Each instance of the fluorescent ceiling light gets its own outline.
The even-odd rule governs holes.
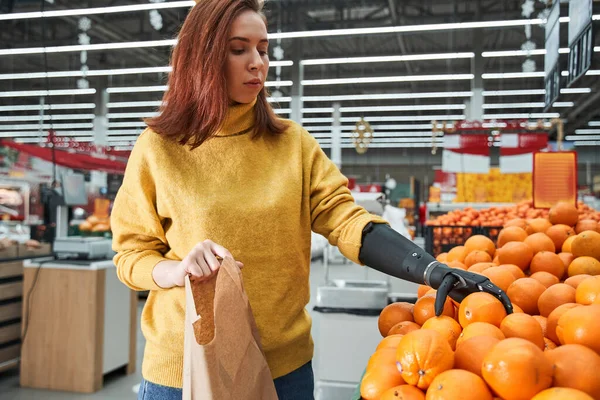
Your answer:
[[[301,84],[305,86],[322,85],[349,84],[381,83],[396,82],[406,82],[429,81],[464,80],[470,80],[474,79],[474,74],[446,74],[444,75],[424,75],[402,76],[370,77],[341,78],[333,79],[325,79],[303,80]]]
[[[545,76],[543,71],[539,71],[537,72],[524,72],[502,73],[486,73],[482,74],[482,79],[486,80],[493,79],[505,79],[528,78],[537,78]]]
[[[527,119],[548,118],[559,118],[561,114],[557,113],[517,113],[513,114],[484,114],[483,119]]]
[[[600,134],[600,129],[578,129],[574,131],[576,132],[575,133],[579,135],[594,134]]]
[[[600,127],[600,121],[590,121],[588,124],[589,126],[594,127]]]
[[[372,143],[367,147],[371,149],[376,148],[384,148],[388,149],[395,148],[432,148],[431,143]],[[354,149],[355,145],[351,143],[342,143],[341,147]],[[331,148],[331,143],[322,143],[319,141],[320,146],[325,149]],[[439,143],[436,147],[440,148],[444,147],[443,143]]]
[[[386,62],[424,61],[431,60],[442,60],[457,59],[474,58],[475,54],[471,52],[464,52],[460,53],[451,53],[431,54],[411,55],[389,56],[356,57],[337,58],[311,59],[299,61],[301,65],[319,65],[342,64],[363,63]]]
[[[545,89],[527,89],[525,90],[506,90],[488,91],[484,91],[483,94],[484,97],[502,96],[510,96],[533,95],[545,95]],[[565,88],[561,90],[561,94],[584,94],[591,93],[591,88]]]
[[[368,122],[376,122],[413,121],[442,121],[461,120],[465,119],[465,115],[433,115],[429,116],[377,116],[365,118]],[[333,118],[303,118],[301,123],[333,123]],[[359,117],[341,117],[339,122],[355,123],[359,121]],[[310,127],[306,127],[306,129],[310,129]]]
[[[40,90],[20,91],[16,91],[0,92],[0,98],[17,97],[33,97],[56,96],[85,95],[92,94],[96,94],[96,89],[67,89],[65,90]]]
[[[347,95],[325,96],[306,96],[302,97],[303,102],[320,102],[349,101],[372,100],[383,100],[406,99],[436,98],[463,97],[465,98],[474,96],[472,91],[464,91],[462,92],[434,92],[412,93],[386,93],[364,94]]]
[[[85,76],[89,77],[102,76],[110,76],[136,74],[159,73],[167,73],[171,72],[172,67],[147,67],[145,68],[133,68],[117,69],[95,70],[88,70],[85,74],[81,71],[58,71],[45,73],[45,72],[26,73],[6,74],[0,74],[0,80],[32,79],[50,78],[81,77]]]
[[[545,22],[543,19],[523,19],[521,20],[489,21],[436,24],[408,25],[385,27],[356,28],[348,29],[317,30],[307,31],[285,32],[268,34],[270,39],[310,38],[332,36],[359,35],[375,34],[396,33],[423,32],[451,30],[486,28],[509,27],[533,25],[539,25]]]
[[[288,109],[283,108],[281,109],[275,108],[272,110],[276,113],[274,114],[289,114],[291,113],[291,109],[287,108]]]
[[[139,136],[122,136],[120,137],[108,137],[107,140],[110,144],[112,142],[127,141],[136,141],[138,137]]]
[[[56,120],[87,120],[94,119],[95,115],[93,114],[56,114],[52,115],[42,115],[44,116],[37,115],[15,116],[0,116],[0,122],[9,122],[28,121],[49,120],[55,121]]]
[[[545,102],[532,102],[530,103],[502,103],[484,104],[482,109],[508,109],[512,108],[516,109],[521,108],[541,108],[545,107]],[[567,108],[575,106],[573,102],[555,102],[552,107],[558,107]]]
[[[467,107],[463,104],[451,104],[449,105],[418,105],[392,106],[350,107],[340,107],[340,112],[345,113],[368,112],[390,112],[413,111],[428,111],[451,110],[463,110]],[[333,113],[334,109],[331,107],[325,107],[323,108],[303,108],[302,113]]]
[[[430,138],[382,138],[374,137],[370,144],[379,144],[402,143],[427,143],[431,144],[432,142],[438,144],[444,143],[443,138],[433,140]],[[353,140],[350,138],[342,138],[341,141],[342,144],[353,144]],[[324,143],[331,143],[333,139],[327,138],[317,138],[319,142]]]
[[[52,53],[76,52],[87,51],[106,50],[125,49],[138,48],[155,47],[172,46],[176,44],[176,39],[170,39],[168,40],[138,41],[132,42],[116,42],[95,44],[83,45],[72,45],[62,46],[40,47],[20,48],[4,49],[0,49],[0,56],[13,55],[18,55]]]
[[[404,138],[408,137],[423,138],[428,138],[431,142],[432,136],[432,132],[430,131],[428,132],[375,132],[374,137],[375,138],[383,139],[388,138]],[[317,138],[332,138],[332,133],[310,133]],[[351,138],[351,133],[342,133],[341,138]],[[436,137],[441,138],[441,135],[437,135]]]
[[[574,144],[576,146],[600,146],[600,141],[575,141]]]
[[[109,103],[107,104],[107,108],[123,108],[146,107],[160,107],[162,103],[162,101],[138,101],[134,102],[115,102]]]
[[[108,128],[131,128],[135,127],[144,128],[147,126],[143,121],[132,121],[130,122],[109,122],[108,124]]]
[[[157,112],[144,112],[142,113],[107,113],[106,117],[110,120],[111,119],[128,119],[132,118],[136,119],[147,118],[152,118],[157,116],[160,114]]]
[[[39,138],[19,138],[15,139],[15,142],[20,143],[41,143]],[[89,136],[87,137],[73,137],[74,140],[78,142],[93,142],[94,138]],[[44,140],[41,142],[45,142],[45,138]]]
[[[176,1],[160,3],[140,4],[108,7],[86,8],[76,9],[56,10],[40,12],[29,12],[6,14],[0,14],[0,21],[5,20],[30,19],[44,18],[66,16],[82,16],[103,14],[132,12],[137,11],[156,10],[178,8],[190,8],[196,5],[194,1],[189,0],[187,1]]]
[[[571,136],[566,136],[565,140],[569,141],[573,141],[577,140],[581,141],[588,140],[600,140],[600,135],[581,136],[577,135],[569,135]]]
[[[40,129],[44,130],[53,128],[54,129],[94,129],[94,123],[66,123],[60,124],[27,124],[5,125],[0,125],[0,131],[17,130],[33,130]]]
[[[0,106],[0,112],[25,111],[40,111],[41,109],[46,110],[66,110],[89,109],[93,109],[97,106],[93,103],[80,103],[76,104],[54,104],[34,105],[22,105],[4,106]]]
[[[110,87],[105,90],[110,94],[115,93],[130,93],[153,92],[163,92],[167,90],[169,86],[163,85],[158,86],[148,86],[126,87]]]
[[[28,137],[40,137],[40,135],[44,140],[47,136],[47,133],[43,131],[41,135],[39,131],[13,131],[11,132],[0,132],[0,138],[5,138]],[[93,136],[95,132],[91,131],[61,131],[57,132],[57,136],[81,136],[86,135]]]
[[[372,125],[372,127],[375,131],[388,130],[418,130],[422,129],[431,131],[433,124],[398,124],[396,125]],[[321,126],[309,126],[311,132],[321,131],[325,131],[330,132],[332,128],[332,125],[325,125]],[[342,131],[351,131],[355,129],[355,125],[342,125],[341,128]],[[438,124],[438,128],[442,129],[443,125],[442,124]]]
[[[265,87],[284,87],[293,86],[293,81],[289,80],[284,80],[280,81],[269,81],[265,82]]]
[[[269,97],[268,96],[267,101],[271,103],[276,103],[291,102],[293,98],[289,97]]]
[[[511,57],[515,56],[546,55],[546,49],[536,49],[530,51],[520,50],[498,51],[487,51],[481,53],[484,58],[497,57]],[[570,48],[560,48],[559,51],[560,54],[566,54],[570,53]],[[594,52],[600,52],[600,47],[594,47]]]

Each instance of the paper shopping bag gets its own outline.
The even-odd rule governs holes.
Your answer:
[[[261,347],[259,334],[248,299],[243,288],[241,273],[234,260],[227,258],[223,260],[217,276],[206,282],[195,282],[187,277],[185,283],[186,303],[184,355],[183,400],[258,400],[278,400],[271,374]]]

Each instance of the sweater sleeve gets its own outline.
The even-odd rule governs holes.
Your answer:
[[[328,239],[329,243],[338,247],[343,255],[355,263],[360,264],[359,255],[362,244],[362,235],[364,227],[370,222],[379,223],[388,223],[383,219],[368,212],[364,208],[357,205],[348,187],[348,180],[322,150],[316,140],[308,133],[304,131],[304,139],[307,146],[306,153],[308,158],[307,163],[310,170],[310,203],[312,230]]]
[[[127,165],[122,185],[115,199],[111,215],[111,227],[113,235],[113,250],[117,253],[114,258],[118,276],[121,281],[133,290],[163,290],[155,282],[152,276],[152,271],[158,262],[166,260],[164,256],[168,249],[165,233],[156,209],[156,193],[154,181],[146,154],[148,148],[144,146],[144,140],[148,133],[143,133],[134,147]]]

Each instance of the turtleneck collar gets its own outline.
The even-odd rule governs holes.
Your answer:
[[[245,133],[253,127],[255,123],[254,109],[257,99],[255,98],[251,103],[243,104],[238,104],[230,106],[228,110],[227,115],[223,124],[216,135],[218,137],[233,136]]]

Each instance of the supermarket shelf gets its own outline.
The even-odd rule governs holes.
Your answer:
[[[427,208],[428,212],[449,212],[458,209],[463,209],[469,207],[477,210],[484,209],[492,207],[499,207],[514,206],[514,203],[433,203],[427,202]]]

